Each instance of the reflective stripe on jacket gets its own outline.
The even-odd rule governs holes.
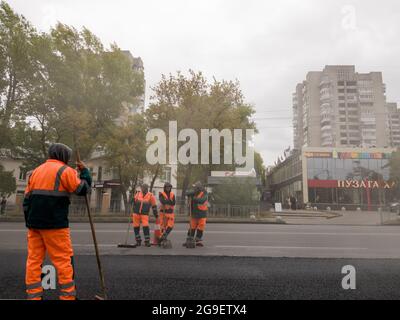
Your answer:
[[[154,196],[151,192],[146,193],[144,197],[142,192],[138,192],[134,197],[133,208],[133,213],[138,214],[148,215],[151,208],[157,205],[156,200]]]
[[[92,183],[88,169],[82,170],[81,177],[86,176],[85,180],[79,178],[76,170],[57,160],[51,159],[35,169],[29,179],[25,192],[24,203],[23,205],[26,224],[27,228],[40,229],[51,229],[68,228],[69,224],[68,217],[68,213],[70,202],[69,198],[72,193],[82,195],[87,193],[90,189],[88,182]]]

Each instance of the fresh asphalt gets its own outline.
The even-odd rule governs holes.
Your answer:
[[[97,223],[96,228],[109,296],[113,299],[255,299],[400,299],[400,229],[396,226],[387,227],[381,226],[285,225],[229,224],[209,224],[206,231],[204,248],[186,249],[181,245],[185,238],[187,224],[177,224],[171,237],[173,249],[148,248],[124,249],[117,248],[117,244],[125,240],[127,225],[115,223]],[[26,253],[26,230],[22,223],[0,223],[0,299],[24,299],[24,277]],[[76,279],[80,299],[92,299],[99,290],[96,262],[88,223],[71,224],[75,255]],[[342,267],[352,265],[356,270],[356,290],[346,290],[342,289]],[[51,300],[56,297],[55,292],[49,291],[45,296]],[[130,230],[129,244],[133,238]]]

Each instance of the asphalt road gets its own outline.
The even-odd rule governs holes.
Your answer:
[[[232,225],[208,224],[207,229],[205,247],[192,250],[180,247],[185,235],[186,225],[178,225],[172,237],[174,247],[171,251],[154,248],[118,249],[116,243],[123,241],[127,226],[120,224],[100,224],[96,224],[109,295],[113,299],[234,299],[400,299],[400,270],[400,232],[398,227],[377,227],[251,225]],[[25,229],[21,223],[1,223],[0,228],[0,299],[24,299],[24,277],[26,252]],[[76,257],[76,278],[80,299],[92,299],[99,290],[96,262],[91,245],[90,231],[87,224],[73,224],[71,228]],[[341,283],[344,275],[340,272],[345,264],[356,267],[356,290],[343,290]],[[56,292],[45,293],[48,299],[56,299]]]
[[[174,246],[172,250],[165,250],[157,248],[117,249],[116,244],[125,241],[127,226],[119,223],[96,223],[96,230],[101,252],[108,255],[183,255],[264,257],[342,258],[400,259],[400,226],[351,226],[329,225],[273,225],[251,224],[207,224],[204,240],[206,247],[192,250],[181,247],[186,237],[187,225],[183,224],[177,224],[170,238]],[[0,223],[0,251],[7,250],[26,250],[26,229],[22,223]],[[89,255],[94,254],[89,224],[81,223],[71,224],[72,238],[76,254]],[[134,238],[131,228],[128,242],[132,243]]]

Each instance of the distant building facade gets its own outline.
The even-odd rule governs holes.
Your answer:
[[[303,82],[298,84],[293,95],[293,120],[294,134],[293,139],[295,149],[306,147],[391,147],[396,145],[398,127],[393,126],[393,131],[388,130],[387,123],[392,119],[390,115],[395,116],[396,112],[390,113],[394,105],[386,102],[386,88],[383,82],[381,72],[357,73],[354,66],[326,66],[323,71],[309,72]],[[391,140],[391,136],[396,137]]]
[[[300,207],[304,207],[309,204],[323,210],[328,207],[339,210],[343,207],[350,210],[360,208],[364,210],[375,210],[386,205],[398,195],[394,195],[395,182],[391,180],[389,163],[391,155],[396,149],[386,148],[314,148],[308,147],[301,150],[293,150],[292,155],[275,167],[267,172],[267,180],[272,193],[273,202],[279,202],[285,205],[287,200],[291,196],[295,196]]]
[[[115,212],[117,213],[125,211],[125,207],[122,194],[118,172],[115,168],[112,168],[108,165],[103,152],[94,152],[90,160],[86,163],[92,173],[93,181],[93,188],[91,198],[91,205],[98,212],[108,213],[109,212]],[[163,190],[164,183],[168,182],[172,184],[174,193],[177,193],[176,186],[177,188],[177,166],[166,166],[159,174],[154,183],[153,192],[158,198],[158,193]],[[137,189],[138,190],[141,183],[151,184],[152,176],[146,174],[143,178],[138,180]],[[127,195],[128,199],[132,196],[135,190],[128,190]]]
[[[389,137],[390,145],[394,147],[400,147],[400,109],[398,109],[397,103],[388,103],[387,105],[388,115],[388,119],[387,128]]]
[[[116,121],[117,124],[123,125],[128,119],[128,117],[136,113],[140,113],[144,111],[145,107],[145,92],[146,84],[144,74],[144,65],[142,59],[139,57],[134,57],[130,51],[124,49],[123,53],[129,60],[131,64],[131,68],[133,72],[138,73],[143,76],[144,82],[144,90],[143,94],[135,98],[135,102],[131,103],[123,102],[123,108],[122,113]]]
[[[27,172],[23,166],[23,159],[13,156],[10,151],[5,149],[0,149],[0,163],[4,168],[4,170],[8,172],[12,172],[14,177],[16,181],[17,188],[16,193],[12,194],[7,200],[8,207],[22,204],[22,200],[26,186]]]

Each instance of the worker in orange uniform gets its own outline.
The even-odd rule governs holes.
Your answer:
[[[149,218],[149,213],[151,208],[156,219],[158,219],[158,215],[157,208],[156,199],[152,193],[147,189],[149,188],[147,184],[143,184],[141,187],[141,191],[136,193],[133,200],[133,224],[136,241],[136,246],[141,246],[140,226],[142,225],[144,235],[145,239],[145,247],[151,247],[150,239]]]
[[[167,240],[168,235],[170,234],[174,226],[175,217],[174,210],[176,202],[174,193],[172,191],[172,185],[167,182],[164,185],[164,191],[159,193],[159,200],[161,205],[160,208],[160,214],[159,219],[161,222],[161,236],[159,242],[161,245],[161,242]]]
[[[205,229],[208,210],[208,196],[207,192],[201,183],[202,182],[198,182],[193,185],[194,189],[186,193],[186,196],[189,197],[191,212],[191,217],[190,228],[187,235],[187,241],[194,239],[197,247],[203,247],[202,239]],[[186,246],[187,242],[182,245]]]
[[[46,252],[57,270],[60,291],[59,298],[63,300],[76,300],[76,289],[74,279],[73,252],[70,234],[68,215],[71,194],[86,195],[90,190],[92,179],[89,171],[82,162],[76,163],[80,172],[79,178],[77,171],[67,165],[72,154],[72,150],[68,146],[61,144],[54,144],[49,147],[48,155],[49,159],[32,172],[27,185],[23,204],[26,226],[28,230],[27,240],[28,252],[26,267],[26,291],[28,300],[42,300],[43,290],[41,279],[42,272],[41,268]]]

